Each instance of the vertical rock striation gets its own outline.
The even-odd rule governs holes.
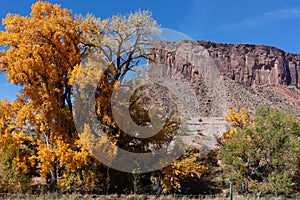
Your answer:
[[[201,60],[190,59],[186,59],[186,55],[181,55],[177,52],[183,52],[183,48],[188,50],[190,52],[184,53],[193,57],[194,51],[197,47],[201,46],[208,52],[210,57],[216,64],[221,74],[237,82],[250,86],[276,86],[280,85],[300,87],[299,75],[300,71],[300,54],[287,53],[277,48],[269,46],[261,45],[237,44],[229,44],[217,43],[206,41],[180,41],[175,43],[167,43],[163,46],[167,48],[165,49],[153,48],[151,54],[154,61],[168,66],[167,71],[179,71],[188,79],[192,79],[194,75],[198,73],[192,70],[198,65]]]
[[[176,42],[163,42],[150,49],[150,68],[152,63],[158,63],[162,65],[160,75],[169,78],[177,74],[190,81],[199,98],[200,106],[200,111],[204,117],[212,116],[210,112],[215,105],[216,110],[232,108],[238,109],[242,108],[252,110],[262,105],[272,105],[276,107],[285,107],[293,110],[296,114],[300,114],[300,54],[294,54],[285,52],[275,47],[261,45],[216,43],[208,41],[180,41]],[[211,90],[212,86],[216,91]],[[220,116],[221,112],[216,115]]]
[[[274,86],[279,85],[290,85],[299,88],[300,86],[299,80],[300,62],[300,54],[295,54],[287,53],[277,48],[263,45],[235,44],[225,44],[202,41],[198,41],[197,44],[203,46],[209,53],[211,57],[217,64],[222,74],[236,81],[250,86],[255,85],[270,85]]]

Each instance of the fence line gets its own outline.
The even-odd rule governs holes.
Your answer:
[[[73,197],[74,199],[83,198],[89,197],[93,199],[98,198],[102,199],[104,197],[109,197],[109,199],[123,198],[136,196],[137,197],[144,197],[142,198],[137,198],[140,199],[153,199],[153,197],[160,198],[168,197],[181,198],[199,199],[220,198],[229,198],[229,195],[222,194],[208,195],[200,195],[202,194],[196,195],[174,194],[159,195],[147,194],[135,194],[137,195],[131,194],[126,195],[124,194],[112,194],[108,195],[92,194],[78,194],[74,193],[68,194],[50,193],[38,194],[23,194],[17,193],[19,194],[11,193],[0,193],[0,199],[10,199],[14,198],[23,199],[30,199],[35,198],[50,199],[71,198]],[[243,195],[233,194],[233,197],[246,198],[295,198],[300,197],[300,193],[294,193],[296,194],[279,195],[275,195],[271,194],[259,196],[253,194],[249,195]]]

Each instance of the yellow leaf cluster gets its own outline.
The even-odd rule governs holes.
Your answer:
[[[199,153],[192,153],[190,154],[189,154],[184,158],[176,161],[172,164],[163,169],[163,178],[161,182],[163,188],[163,192],[168,192],[176,190],[177,191],[181,191],[181,188],[180,181],[185,179],[188,177],[195,177],[200,178],[202,175],[207,169],[208,168],[204,166],[198,161],[199,155]]]
[[[70,149],[70,144],[63,142],[65,141],[59,140],[57,142],[57,148],[56,155],[60,160],[60,165],[61,167],[67,165],[69,165],[71,171],[75,171],[77,169],[81,168],[85,165],[87,164],[89,156],[88,151],[83,147],[81,142],[79,142],[75,141],[75,147],[79,150],[77,151],[76,151],[71,148]]]
[[[229,140],[233,138],[233,137],[236,132],[234,128],[229,129],[227,128],[224,134],[222,134],[224,135],[220,137],[219,140],[220,143],[224,143],[224,142]]]
[[[230,109],[229,109],[226,116],[225,115],[225,120],[232,126],[231,128],[227,128],[224,134],[219,138],[218,137],[218,142],[221,144],[231,139],[232,139],[236,132],[236,129],[244,130],[246,128],[251,126],[253,122],[253,120],[250,114],[247,110],[243,110],[243,109],[238,112],[236,110]],[[245,136],[247,137],[247,141],[251,141],[251,140],[250,136]]]
[[[89,125],[85,123],[83,133],[80,134],[80,140],[84,146],[85,147],[87,148],[89,152],[97,158],[102,157],[105,161],[106,159],[106,164],[109,165],[117,155],[117,151],[118,147],[114,144],[112,140],[110,140],[108,136],[104,135],[102,137],[100,136],[95,136],[92,132]],[[103,155],[103,152],[105,152],[105,155]]]
[[[236,110],[230,109],[229,109],[225,118],[226,121],[231,124],[235,127],[238,127],[243,128],[249,126],[253,120],[251,118],[250,113],[246,110],[243,109],[238,112]]]
[[[46,178],[51,169],[53,169],[53,163],[55,159],[55,151],[50,145],[44,144],[40,141],[38,141],[38,147],[37,149],[38,157],[37,157],[40,163],[38,167],[40,169],[40,173],[39,173],[41,177]]]
[[[82,66],[81,62],[80,64],[75,65],[73,70],[70,72],[69,73],[70,78],[69,80],[69,84],[73,86],[74,84],[79,71],[80,71],[80,70]]]
[[[26,173],[24,174],[30,173],[30,167],[34,167],[36,164],[36,158],[37,157],[26,154],[27,155],[19,156],[18,156],[13,159],[13,163],[12,163],[15,167],[15,172],[20,172],[18,173],[22,174]]]

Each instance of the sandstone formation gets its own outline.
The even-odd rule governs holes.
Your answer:
[[[217,64],[222,74],[236,81],[250,86],[255,85],[262,85],[266,86],[271,85],[275,86],[278,85],[290,85],[299,88],[300,86],[299,78],[300,68],[300,54],[295,54],[287,53],[277,48],[263,45],[235,44],[237,45],[229,44],[225,44],[202,41],[198,41],[195,45],[201,45],[208,51],[211,57]]]
[[[217,137],[224,133],[226,126],[224,119],[225,114],[229,108],[233,108],[237,110],[246,109],[253,113],[258,106],[268,105],[274,107],[290,109],[296,114],[300,115],[300,84],[299,80],[300,72],[300,54],[295,54],[287,53],[277,48],[263,45],[235,44],[228,44],[216,43],[205,41],[181,41],[177,42],[164,42],[157,44],[150,49],[149,68],[153,76],[164,82],[181,79],[185,86],[170,85],[171,90],[179,90],[184,91],[191,87],[194,91],[197,97],[199,115],[191,118],[186,118],[186,135],[182,137],[184,142],[193,146],[201,150],[201,154],[206,155],[207,151],[215,147]],[[187,113],[191,113],[195,111],[191,109],[197,106],[186,106],[189,104],[196,104],[192,101],[188,101],[183,106]],[[183,91],[182,96],[186,95]]]
[[[215,106],[219,109],[223,109],[234,108],[238,109],[245,108],[253,111],[257,107],[263,105],[271,105],[277,107],[284,107],[293,110],[296,114],[300,114],[300,76],[300,54],[287,53],[277,48],[263,45],[237,44],[229,44],[217,43],[206,41],[178,41],[180,42],[169,43],[165,42],[157,45],[151,49],[150,66],[156,63],[162,64],[160,75],[168,78],[180,73],[185,79],[189,80],[199,97],[201,104],[202,113],[206,116],[210,116],[212,108],[211,106]],[[215,92],[210,88],[217,88]],[[225,97],[226,101],[222,101]],[[222,92],[222,94],[216,94]]]

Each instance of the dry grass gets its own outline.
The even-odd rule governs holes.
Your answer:
[[[203,199],[208,200],[227,200],[230,198],[228,197],[214,197],[216,198],[208,197],[190,197],[186,196],[180,197],[175,197],[171,195],[167,196],[160,196],[138,195],[120,195],[122,196],[114,195],[80,195],[76,194],[66,195],[59,195],[52,194],[36,196],[32,195],[10,194],[2,194],[1,196],[0,194],[0,199],[11,200],[33,200],[31,199],[40,200],[94,200],[188,200],[192,199],[197,200]],[[291,200],[295,199],[295,200],[299,198],[274,197],[261,197],[263,198],[259,198],[259,200],[280,200],[289,199]],[[234,196],[233,199],[236,200],[253,200],[258,198],[250,197],[238,196]]]

